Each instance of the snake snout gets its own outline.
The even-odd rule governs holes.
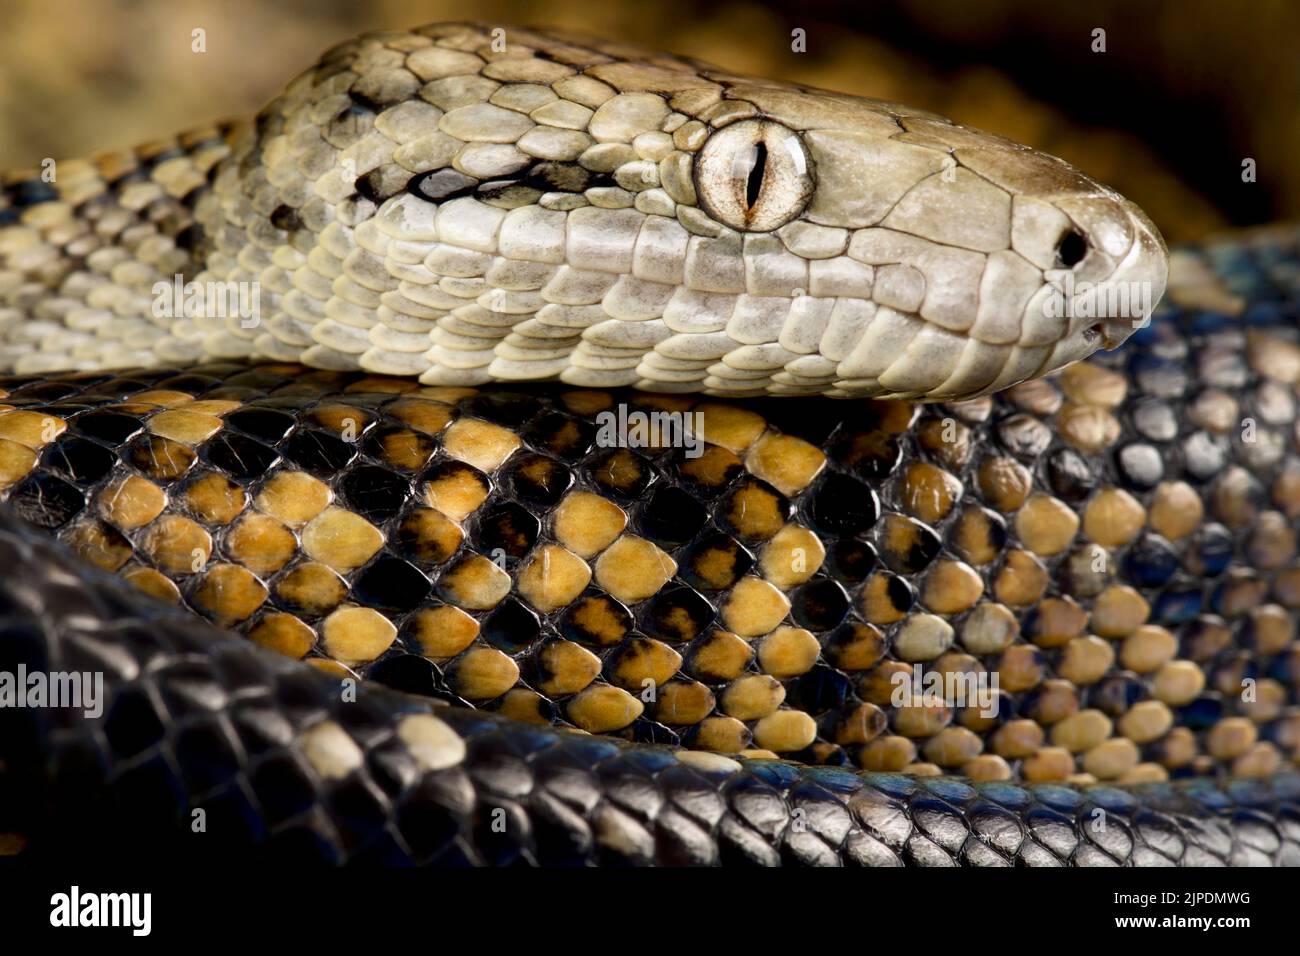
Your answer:
[[[1168,252],[1159,231],[1138,206],[1094,183],[1091,188],[1052,198],[1051,203],[1059,215],[1055,229],[1055,262],[1043,271],[1049,290],[1044,304],[1062,325],[1062,333],[1045,368],[1052,370],[1087,357],[1099,349],[1115,350],[1147,324],[1165,289],[1168,272]]]
[[[1115,263],[1109,274],[1095,281],[1080,280],[1074,275],[1075,282],[1062,282],[1062,287],[1071,298],[1072,332],[1083,330],[1101,347],[1110,350],[1117,348],[1146,324],[1164,292],[1168,273],[1168,254],[1163,238],[1142,210],[1126,201],[1120,201],[1118,210],[1125,218],[1125,231],[1130,238],[1123,252],[1114,256]]]

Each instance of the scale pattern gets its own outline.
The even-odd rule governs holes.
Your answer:
[[[14,670],[103,670],[110,703],[102,720],[81,719],[76,711],[0,708],[0,832],[0,845],[38,857],[129,850],[133,858],[182,855],[188,864],[215,858],[369,864],[712,865],[1219,865],[1300,864],[1300,775],[1216,786],[1205,780],[1135,788],[1036,786],[849,772],[630,744],[550,729],[528,728],[477,711],[438,707],[367,684],[352,702],[342,702],[335,682],[145,598],[19,523],[0,509],[0,561],[32,571],[0,579],[0,664]]]

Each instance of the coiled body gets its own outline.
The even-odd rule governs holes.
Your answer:
[[[1134,333],[1132,317],[1067,317],[1043,346],[1025,305],[1008,319],[1007,255],[1074,256],[1051,215],[1074,209],[1084,268],[1164,280],[1162,247],[1137,212],[1089,182],[1034,179],[1047,159],[984,140],[1010,167],[1006,249],[979,250],[930,197],[910,222],[843,208],[818,131],[909,114],[773,85],[734,95],[712,134],[749,137],[737,98],[800,139],[819,173],[811,196],[775,164],[732,206],[723,190],[672,217],[690,233],[658,315],[621,316],[638,276],[639,224],[629,271],[606,268],[596,302],[558,303],[560,272],[589,281],[619,242],[583,244],[583,218],[603,224],[610,186],[542,192],[527,180],[436,201],[432,237],[379,236],[413,200],[386,194],[385,164],[348,173],[376,178],[314,230],[308,209],[323,210],[281,163],[312,90],[350,72],[353,104],[384,116],[384,51],[364,44],[299,81],[229,158],[217,142],[151,163],[148,181],[164,182],[213,149],[213,188],[192,185],[196,233],[158,189],[134,210],[127,180],[85,210],[28,202],[0,243],[8,269],[10,360],[32,374],[0,381],[0,481],[9,508],[0,540],[23,569],[2,590],[7,670],[104,672],[104,718],[65,709],[1,709],[11,845],[55,849],[71,833],[105,839],[123,813],[167,846],[191,847],[193,811],[219,821],[223,852],[264,845],[333,861],[975,864],[1296,862],[1295,561],[1296,233],[1284,230],[1186,252],[1171,306],[1119,352],[989,397],[947,404],[783,398],[741,401],[556,385],[474,389],[453,383],[514,376],[510,348],[555,315],[595,317],[549,359],[562,383],[964,398],[1036,373]],[[790,287],[777,323],[747,325],[758,290],[702,290],[695,271],[735,253],[745,281],[764,278],[764,255],[794,255],[807,278],[838,255],[798,256],[810,235],[861,248],[889,232],[895,245],[859,287]],[[130,317],[146,281],[197,256],[205,269],[275,290],[258,325]],[[455,244],[466,199],[508,220],[520,209],[566,214],[563,264],[515,257],[498,230],[491,250]],[[413,287],[361,289],[394,280],[475,302],[430,304],[420,369],[376,366]],[[892,334],[905,268],[924,277],[911,322],[965,325],[953,364],[928,364],[937,331]],[[727,338],[727,352],[679,379],[649,380],[661,343],[692,334]],[[795,381],[785,352],[827,298],[826,313],[862,316],[838,346],[825,323],[800,354],[834,364],[824,380]],[[472,377],[437,359],[444,331],[501,321]],[[604,53],[609,82],[741,86],[679,65],[671,77]],[[672,301],[705,294],[729,316],[711,333],[673,330]],[[323,312],[288,356],[328,368],[269,363],[288,321],[319,292]],[[150,368],[64,377],[35,372],[77,355],[89,366],[120,364],[121,330]],[[983,302],[996,302],[1016,343],[985,364]],[[405,40],[437,67],[476,35],[445,27],[437,45]],[[605,378],[572,372],[595,347],[628,351]],[[612,321],[672,334],[610,344],[589,330]],[[979,294],[964,302],[952,262],[980,256]],[[108,215],[125,227],[107,250],[87,250]],[[55,533],[80,561],[23,530],[9,514]],[[884,363],[877,378],[849,374],[854,352]],[[247,354],[243,359],[167,368],[161,359]],[[716,190],[708,162],[695,161],[690,189]],[[491,75],[475,88],[485,101],[517,81]],[[417,263],[386,258],[409,242],[430,244]],[[794,199],[803,228],[771,227]],[[324,287],[297,269],[337,268]],[[368,330],[344,350],[336,326]],[[780,364],[746,368],[751,346]],[[457,146],[456,174],[481,151]],[[194,613],[251,639],[222,637]],[[119,573],[148,599],[88,567]],[[1032,347],[1034,368],[1005,360]]]
[[[30,852],[81,854],[130,846],[137,856],[179,855],[190,864],[215,858],[398,864],[647,864],[1056,865],[1297,863],[1296,809],[1300,784],[1294,774],[1217,789],[1206,780],[1180,786],[1067,788],[871,774],[681,753],[514,724],[496,717],[369,688],[344,704],[333,681],[239,641],[229,640],[94,573],[5,517],[0,554],[35,571],[24,583],[5,580],[4,661],[40,668],[106,667],[117,717],[100,726],[59,712],[5,711],[5,823],[31,835]]]

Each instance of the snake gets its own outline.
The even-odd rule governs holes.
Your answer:
[[[628,45],[550,31],[458,23],[366,35],[331,49],[250,121],[212,125],[140,147],[5,175],[0,186],[0,745],[0,851],[26,859],[96,853],[392,865],[1293,865],[1300,862],[1300,563],[1297,559],[1300,229],[1274,225],[1170,250],[1142,209],[1058,159],[919,109],[759,78]]]

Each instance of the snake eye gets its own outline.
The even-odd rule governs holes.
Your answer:
[[[1083,260],[1088,250],[1087,240],[1076,230],[1068,230],[1058,241],[1056,252],[1058,262],[1065,268],[1072,268]]]
[[[814,187],[811,160],[800,136],[782,125],[765,120],[745,120],[718,130],[704,145],[695,162],[696,187],[705,210],[715,219],[736,230],[755,232],[765,232],[777,229],[801,213],[811,198]]]

